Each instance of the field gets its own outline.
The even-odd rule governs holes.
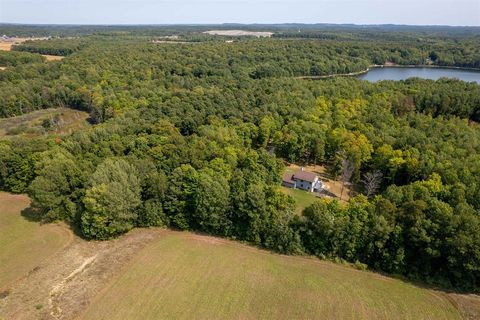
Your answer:
[[[30,202],[27,196],[19,195],[13,195],[5,193],[0,193],[0,295],[4,290],[8,290],[8,285],[17,279],[23,276],[29,271],[35,268],[41,262],[59,250],[68,243],[71,237],[69,231],[65,228],[55,224],[41,225],[36,222],[30,221],[20,215],[20,211],[28,207]]]
[[[5,51],[11,51],[13,45],[17,45],[22,43],[28,40],[44,40],[48,38],[14,38],[16,39],[10,41],[2,40],[0,38],[0,50]],[[63,56],[41,55],[45,57],[47,61],[57,61],[61,60],[65,57]]]
[[[81,319],[191,319],[311,319],[315,318],[334,319],[461,319],[459,311],[446,299],[446,295],[423,289],[378,275],[331,263],[306,258],[281,256],[232,242],[209,237],[190,234],[169,232],[139,253],[134,262],[108,287],[96,297]]]
[[[265,37],[270,37],[274,34],[271,32],[256,32],[252,31],[236,30],[209,30],[211,31],[206,31],[203,33],[211,35],[230,36],[234,36],[232,37],[240,36],[244,36]]]
[[[69,134],[88,125],[87,119],[88,117],[88,113],[68,108],[57,108],[55,109],[45,109],[39,110],[20,116],[0,119],[0,137],[26,136],[31,137],[47,134],[54,134],[58,135]],[[51,120],[51,126],[45,129],[42,124],[45,120]]]
[[[83,240],[71,234],[65,226],[53,224],[42,225],[24,218],[20,213],[30,204],[26,196],[0,193],[0,289],[0,319],[162,319],[166,318],[201,319],[311,319],[320,317],[326,319],[463,319],[477,319],[480,314],[479,296],[452,294],[422,288],[377,274],[311,258],[282,256],[232,241],[184,232],[178,232],[161,229],[137,229],[115,240],[100,242]]]

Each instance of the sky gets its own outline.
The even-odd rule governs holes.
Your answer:
[[[480,0],[296,0],[151,0],[0,0],[0,22],[7,23],[52,24],[205,24],[228,23],[336,23],[434,25],[457,25],[480,26]]]

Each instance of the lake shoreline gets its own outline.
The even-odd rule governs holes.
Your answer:
[[[355,72],[348,73],[342,74],[333,74],[317,76],[299,76],[294,78],[298,79],[313,80],[321,79],[325,79],[337,77],[353,77],[368,73],[370,71],[373,69],[392,68],[418,68],[447,69],[458,70],[473,71],[480,72],[479,68],[462,67],[454,66],[425,65],[405,65],[391,64],[375,65],[375,64],[368,67],[367,69]]]

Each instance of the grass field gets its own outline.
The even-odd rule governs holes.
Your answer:
[[[18,136],[33,137],[48,134],[62,135],[71,133],[88,125],[87,118],[89,117],[88,113],[68,108],[51,108],[34,111],[20,116],[0,119],[0,137],[13,137]],[[41,125],[44,120],[50,120],[55,122],[50,128],[46,129]]]
[[[25,195],[14,195],[0,192],[0,291],[7,290],[10,283],[23,276],[38,265],[42,261],[60,249],[68,243],[71,237],[69,232],[63,227],[55,224],[41,225],[37,222],[29,221],[18,213],[29,206],[30,200]]]
[[[136,258],[104,290],[100,292],[80,318],[85,319],[244,319],[448,319],[461,319],[460,313],[447,299],[447,294],[428,290],[372,273],[360,271],[340,265],[301,257],[289,257],[273,254],[237,243],[204,236],[166,231],[164,235],[139,252]]]

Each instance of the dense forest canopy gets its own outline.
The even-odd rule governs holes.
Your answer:
[[[299,77],[361,71],[373,64],[389,62],[403,65],[427,63],[461,67],[480,67],[480,42],[474,30],[466,28],[410,28],[358,30],[355,26],[311,28],[294,38],[295,27],[275,26],[277,33],[272,39],[243,38],[227,44],[224,37],[204,36],[193,27],[124,27],[120,30],[91,27],[42,27],[0,26],[0,33],[67,35],[74,37],[27,42],[0,56],[10,67],[0,72],[0,116],[9,117],[51,107],[69,107],[89,112],[93,126],[70,135],[0,140],[0,189],[12,192],[28,192],[41,220],[67,220],[87,238],[108,239],[136,227],[163,226],[200,231],[241,240],[288,254],[309,254],[331,259],[341,259],[377,270],[446,287],[479,292],[480,273],[480,85],[451,79],[390,81],[371,83],[353,78],[335,78],[316,81],[304,80]],[[300,164],[323,163],[334,177],[345,177],[346,164],[353,170],[348,178],[360,194],[345,204],[336,200],[319,200],[297,216],[294,200],[280,191],[280,180],[286,161]],[[35,53],[67,55],[61,62],[35,61]],[[152,43],[159,35],[180,34],[181,43]],[[373,175],[381,178],[374,189],[364,182]]]

